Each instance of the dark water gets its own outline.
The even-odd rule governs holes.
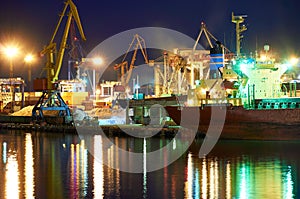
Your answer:
[[[14,132],[1,130],[0,137],[0,149],[1,153],[0,170],[0,198],[49,198],[53,199],[66,198],[248,198],[295,198],[299,197],[300,160],[299,156],[300,142],[268,142],[246,141],[219,141],[211,153],[205,158],[199,159],[198,152],[203,140],[196,140],[188,150],[178,160],[166,167],[156,171],[138,174],[128,173],[113,169],[96,161],[86,148],[87,141],[79,139],[77,135],[68,135],[40,133]],[[142,139],[122,138],[112,138],[117,145],[128,147],[138,151],[142,151],[144,143]],[[147,148],[161,146],[171,141],[168,139],[158,138],[146,139]],[[108,154],[113,159],[122,158],[112,151],[101,151]],[[96,139],[93,135],[90,139]],[[180,140],[176,146],[180,146]]]

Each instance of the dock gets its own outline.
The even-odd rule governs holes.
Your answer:
[[[49,123],[40,124],[36,124],[32,121],[32,117],[28,116],[18,116],[0,115],[0,129],[7,130],[22,130],[32,132],[58,133],[78,134],[78,129],[80,134],[97,134],[104,133],[108,136],[132,136],[125,132],[130,132],[134,134],[134,137],[162,137],[174,137],[181,126],[159,126],[157,125],[147,126],[140,124],[129,124],[99,125],[90,123],[85,125],[79,125],[75,123],[75,125],[68,125]],[[56,117],[47,117],[48,121],[51,120],[60,119]]]

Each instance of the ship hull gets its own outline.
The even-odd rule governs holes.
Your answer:
[[[174,121],[177,124],[185,128],[196,129],[198,130],[198,135],[207,135],[210,126],[218,126],[215,131],[220,131],[220,139],[233,139],[256,140],[300,140],[300,109],[281,109],[247,110],[242,107],[235,107],[231,106],[221,107],[186,107],[167,106],[166,109],[169,115]],[[189,120],[184,119],[184,123],[180,122],[183,120],[182,115],[189,116],[188,112],[194,113],[195,111],[199,112],[199,122],[188,122]],[[224,114],[222,119],[213,114],[214,109],[223,109]],[[193,113],[190,117],[194,117]],[[185,114],[182,114],[184,110]]]

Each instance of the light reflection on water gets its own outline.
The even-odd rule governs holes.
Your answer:
[[[5,197],[8,198],[13,198],[18,199],[19,197],[19,192],[20,190],[19,185],[20,187],[19,179],[18,175],[19,175],[19,167],[17,159],[17,155],[15,151],[9,150],[8,153],[7,162],[5,170]]]
[[[103,165],[103,158],[108,158],[108,163],[117,167],[126,157],[120,157],[115,146],[105,147],[101,135],[88,136],[81,140],[76,135],[69,135],[38,133],[12,132],[0,132],[0,138],[1,156],[0,167],[2,179],[0,183],[0,198],[129,198],[297,198],[297,190],[300,166],[297,152],[300,142],[262,142],[240,141],[221,141],[206,158],[198,159],[198,151],[201,145],[201,140],[196,140],[185,154],[175,162],[166,167],[154,172],[146,172],[147,166],[147,153],[162,147],[172,140],[166,139],[138,139],[117,137],[113,138],[114,143],[125,150],[142,153],[144,173],[138,174],[132,174],[109,168],[107,165]],[[96,159],[87,150],[87,144],[92,144]],[[175,148],[182,144],[179,139],[172,143]],[[167,158],[163,152],[160,156],[167,162]],[[129,161],[130,166],[134,166],[134,163]]]
[[[185,190],[185,198],[190,198],[190,194],[194,198],[200,198],[195,191],[197,187],[201,186],[201,189],[198,194],[201,194],[201,198],[247,198],[297,198],[297,190],[296,183],[298,182],[299,176],[297,172],[299,168],[299,162],[298,157],[295,151],[293,152],[289,146],[290,144],[299,149],[299,143],[270,142],[262,143],[253,142],[252,144],[257,145],[258,143],[257,152],[253,151],[249,154],[245,155],[238,151],[233,154],[231,152],[230,156],[219,155],[219,157],[212,155],[206,158],[201,159],[197,159],[195,154],[189,151],[187,163],[188,173],[192,173],[192,177],[188,176],[188,185],[194,188]],[[277,145],[287,147],[283,150],[271,151],[272,156],[266,156],[266,151],[261,152],[261,147],[266,147],[272,147],[268,150],[276,150]],[[222,141],[227,142],[226,146],[229,147],[230,142],[237,142],[235,141]],[[286,158],[284,157],[284,153],[292,152]],[[243,144],[247,142],[243,141],[239,146],[243,149]],[[202,179],[198,180],[198,175],[202,175]],[[251,147],[251,142],[247,145]],[[193,164],[192,171],[190,165]],[[224,150],[221,146],[219,149]],[[277,153],[278,156],[273,155]],[[192,184],[190,182],[192,178]]]
[[[25,136],[25,167],[24,171],[25,177],[25,198],[34,198],[34,189],[35,185],[34,180],[34,167],[33,150],[32,137],[30,133],[26,133]]]
[[[84,195],[86,195],[87,191],[88,178],[87,174],[88,164],[88,152],[86,148],[85,149],[85,144],[84,140],[81,140],[80,143],[70,145],[70,150],[71,156],[70,160],[71,164],[70,169],[70,198],[78,198]]]
[[[102,143],[102,139],[101,135],[95,135],[94,140],[94,151],[95,157],[93,163],[93,180],[94,188],[93,192],[94,194],[94,198],[97,199],[102,198],[102,197],[104,194],[104,189],[103,191],[104,185],[104,181],[103,183],[104,178],[103,171],[103,164],[102,166],[103,161],[103,157],[102,153],[103,153]]]

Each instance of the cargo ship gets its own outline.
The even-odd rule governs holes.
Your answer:
[[[287,63],[279,63],[274,60],[268,51],[270,46],[265,46],[265,52],[254,58],[237,57],[231,60],[229,64],[223,68],[223,78],[201,80],[199,85],[194,89],[189,89],[187,101],[179,103],[175,106],[167,106],[165,107],[169,115],[177,124],[187,128],[197,129],[200,135],[206,135],[211,127],[218,127],[212,135],[220,135],[220,138],[229,139],[275,140],[300,140],[300,99],[297,94],[296,84],[296,80],[288,82],[288,86],[284,85],[281,78],[291,65]],[[199,115],[199,121],[197,122],[182,117],[195,117],[195,110]]]
[[[206,135],[210,126],[215,124],[219,129],[211,133],[221,135],[217,138],[226,139],[260,140],[300,140],[300,108],[289,109],[291,108],[283,109],[264,109],[260,110],[256,109],[246,109],[241,106],[229,106],[225,107],[226,112],[225,121],[221,121],[218,125],[218,120],[212,117],[212,106],[195,107],[183,107],[182,109],[175,106],[168,106],[166,109],[169,115],[175,122],[183,127],[195,129],[198,129],[198,135]],[[184,110],[187,114],[192,113],[195,111],[199,111],[199,123],[190,123],[184,122],[184,125],[181,124],[181,117]]]

